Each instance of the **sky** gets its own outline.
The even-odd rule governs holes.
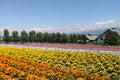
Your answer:
[[[29,31],[33,30],[43,32],[63,32],[67,33],[72,32],[77,32],[81,33],[84,32],[95,31],[109,28],[116,27],[120,27],[120,0],[0,0],[0,30],[1,32],[6,28],[10,30],[10,31],[15,30],[21,31],[24,30]]]

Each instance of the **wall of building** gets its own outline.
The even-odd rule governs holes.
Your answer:
[[[106,36],[105,35],[104,33],[103,35],[101,35],[98,39],[98,43],[100,44],[104,44]]]

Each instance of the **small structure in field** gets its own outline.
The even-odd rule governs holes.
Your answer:
[[[83,43],[83,40],[77,40],[77,43]]]

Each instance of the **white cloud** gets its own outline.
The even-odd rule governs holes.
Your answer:
[[[38,32],[59,32],[63,33],[63,32],[67,33],[78,32],[82,33],[85,32],[83,33],[90,31],[102,30],[115,27],[119,27],[120,29],[120,21],[108,20],[110,21],[100,22],[99,22],[88,24],[83,25],[79,24],[75,24],[68,26],[61,26],[63,27],[55,26],[49,26],[45,25],[47,26],[34,27],[30,29],[19,29],[17,30],[17,27],[16,29],[12,27],[5,26],[1,25],[0,28],[1,33],[6,27],[10,32],[14,30],[15,30],[19,31],[19,32],[23,30],[29,31],[34,30]]]
[[[95,25],[99,25],[104,24],[114,23],[116,21],[112,20],[108,20],[110,21],[100,22],[95,23]]]
[[[51,27],[38,27],[30,29],[30,31],[33,30],[40,32],[44,32],[53,30],[53,28]]]
[[[118,28],[116,27],[120,28],[120,21],[109,20],[109,21],[102,22],[98,22],[89,24],[81,25],[82,24],[73,25],[73,26],[72,30],[77,29],[77,31],[81,32],[92,31],[98,30],[102,30],[115,27]]]

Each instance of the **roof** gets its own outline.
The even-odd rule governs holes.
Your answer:
[[[86,36],[87,39],[92,40],[96,40],[97,36],[96,35],[88,34]]]
[[[112,29],[108,29],[96,38],[97,39],[107,32],[108,31],[113,31],[118,33],[120,37],[120,30],[119,30],[115,28],[110,28]]]

